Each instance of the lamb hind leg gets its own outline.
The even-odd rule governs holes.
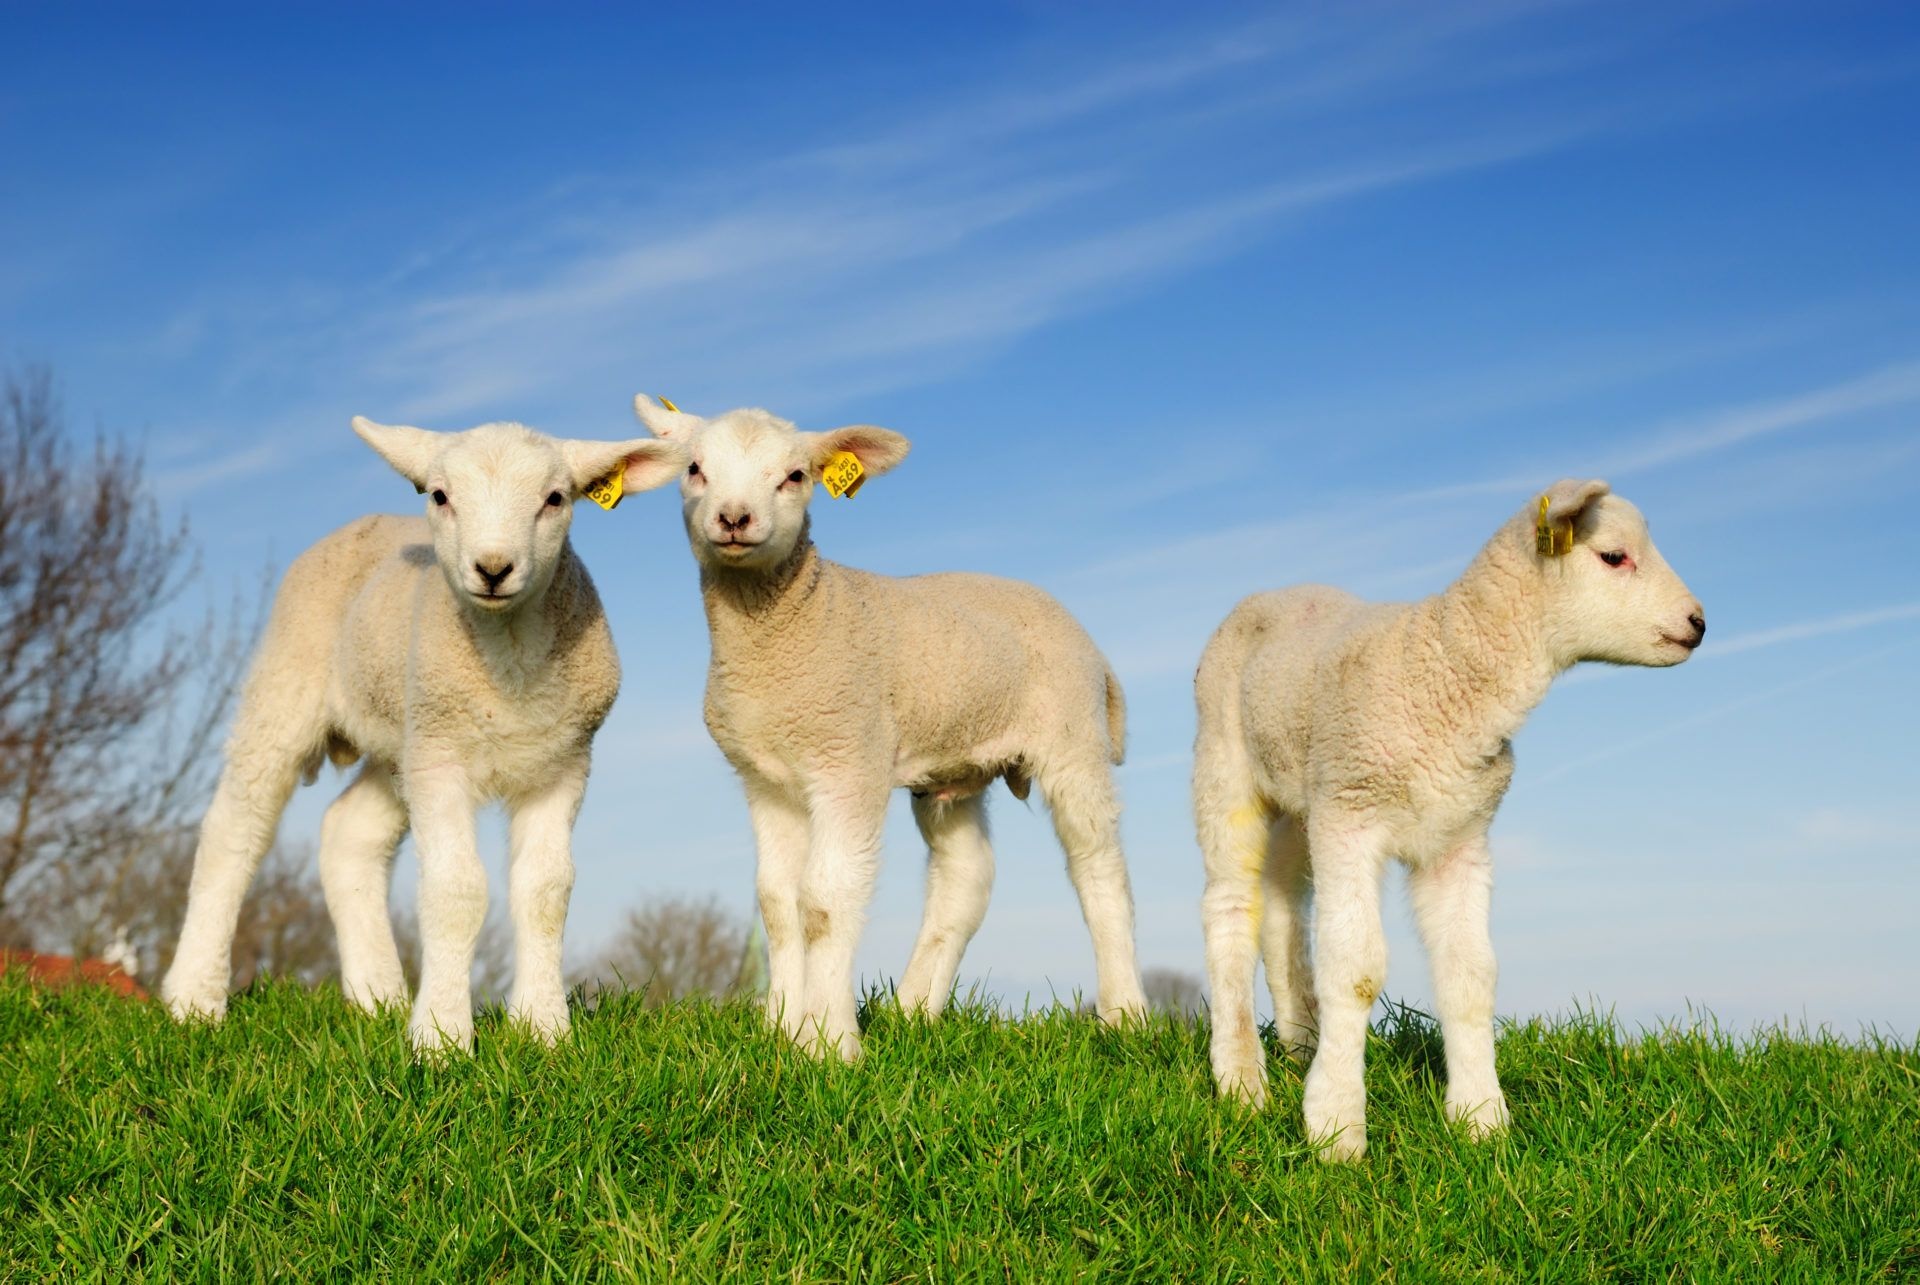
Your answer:
[[[1283,814],[1271,824],[1263,880],[1266,907],[1262,927],[1263,958],[1272,999],[1276,1031],[1284,1047],[1299,1063],[1311,1060],[1317,1036],[1308,910],[1311,889],[1307,842],[1303,828],[1295,818]]]
[[[1385,982],[1387,953],[1380,917],[1380,891],[1385,855],[1379,836],[1349,819],[1313,818],[1309,827],[1315,906],[1314,974],[1319,1018],[1319,1043],[1305,1082],[1303,1107],[1308,1140],[1323,1144],[1322,1160],[1360,1159],[1366,1149],[1364,1062],[1369,1013]]]
[[[1098,1012],[1105,1022],[1144,1018],[1147,1012],[1135,951],[1133,907],[1129,878],[1118,834],[1119,806],[1114,793],[1110,766],[1103,762],[1048,770],[1040,779],[1092,939],[1098,982]]]
[[[963,952],[985,916],[994,876],[994,858],[988,835],[984,794],[944,802],[931,796],[913,798],[914,817],[929,848],[926,909],[918,940],[896,994],[902,1010],[937,1016],[947,1003]]]
[[[1262,916],[1262,878],[1269,828],[1268,813],[1258,799],[1242,758],[1203,737],[1196,750],[1193,794],[1197,835],[1204,859],[1206,880],[1202,911],[1210,995],[1211,1063],[1218,1093],[1259,1109],[1267,1100],[1265,1052],[1259,1039],[1253,997],[1253,977],[1258,957],[1257,942]]]
[[[1489,933],[1491,863],[1484,836],[1476,837],[1431,866],[1416,869],[1410,874],[1409,886],[1417,923],[1430,958],[1446,1056],[1448,1083],[1445,1102],[1449,1117],[1464,1123],[1472,1137],[1482,1137],[1506,1128],[1510,1116],[1496,1073],[1492,1024],[1497,970]]]
[[[186,915],[173,961],[162,986],[162,996],[175,1018],[204,1017],[219,1020],[226,1013],[232,946],[241,907],[258,864],[274,840],[279,821],[304,765],[319,743],[318,711],[243,710],[216,791],[203,819],[193,865]]]
[[[406,1000],[406,985],[388,910],[394,855],[407,826],[407,813],[385,768],[368,763],[329,808],[322,822],[319,865],[324,894],[338,940],[342,989],[351,1001],[368,1010]]]

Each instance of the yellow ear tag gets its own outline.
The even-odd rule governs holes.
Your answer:
[[[679,413],[679,408],[671,400],[664,396],[658,396],[657,399],[662,406],[672,412]]]
[[[624,464],[607,475],[584,488],[586,496],[605,510],[612,511],[621,500],[624,490]]]
[[[1574,546],[1574,534],[1573,523],[1570,519],[1559,525],[1549,522],[1549,497],[1543,495],[1540,500],[1539,514],[1536,523],[1536,552],[1542,556],[1559,557],[1571,553]]]
[[[838,451],[831,455],[821,471],[821,480],[830,495],[836,498],[851,498],[863,485],[866,474],[864,467],[856,455],[847,451]]]

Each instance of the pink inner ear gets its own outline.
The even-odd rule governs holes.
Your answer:
[[[897,465],[906,453],[900,440],[894,434],[869,426],[852,426],[827,433],[823,443],[825,448],[816,463],[823,464],[830,455],[838,451],[847,451],[855,455],[869,472],[880,472]]]
[[[685,465],[683,456],[662,443],[658,449],[638,449],[629,453],[624,459],[624,482],[627,488],[635,490],[648,489],[662,485],[676,477]]]
[[[1601,497],[1609,493],[1609,488],[1603,483],[1588,483],[1563,491],[1557,490],[1550,494],[1549,518],[1558,521],[1570,521],[1575,519]]]

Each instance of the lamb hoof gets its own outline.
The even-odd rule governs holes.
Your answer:
[[[1317,1047],[1317,1028],[1309,1022],[1289,1022],[1276,1019],[1276,1024],[1282,1053],[1300,1067],[1310,1066]]]
[[[388,981],[364,981],[352,983],[343,982],[342,989],[345,996],[350,1002],[363,1011],[374,1014],[393,1007],[406,1004],[409,999],[403,980]]]
[[[1309,1131],[1310,1140],[1317,1146],[1316,1156],[1322,1163],[1353,1163],[1364,1159],[1367,1148],[1365,1127],[1363,1123],[1346,1125],[1333,1134],[1317,1134]]]
[[[1106,1025],[1116,1027],[1132,1024],[1143,1024],[1149,1019],[1149,1009],[1143,996],[1134,996],[1109,1004],[1102,1003],[1097,1010],[1101,1021]]]
[[[226,1016],[228,998],[224,986],[176,984],[170,978],[161,990],[167,1009],[174,1019],[181,1022],[203,1022],[217,1024]]]
[[[1256,1064],[1229,1070],[1216,1071],[1216,1087],[1221,1098],[1238,1103],[1253,1111],[1262,1111],[1268,1103],[1268,1092],[1263,1068]]]
[[[563,1000],[559,1005],[526,1003],[511,1005],[509,1010],[513,1021],[550,1048],[570,1034],[570,1018]]]
[[[935,1004],[928,988],[909,984],[896,991],[895,1000],[900,1011],[904,1016],[933,1020],[939,1016],[942,1007]]]
[[[427,1014],[417,1012],[409,1022],[408,1035],[412,1048],[425,1060],[437,1060],[455,1053],[471,1053],[474,1041],[473,1026],[470,1016],[464,1023],[452,1022]]]
[[[817,1023],[808,1022],[800,1040],[800,1047],[810,1055],[823,1061],[838,1060],[847,1063],[857,1062],[862,1055],[861,1041],[857,1030],[835,1032],[823,1030]]]
[[[1364,1084],[1349,1086],[1329,1083],[1330,1077],[1320,1073],[1324,1068],[1317,1064],[1308,1072],[1303,1099],[1303,1111],[1306,1138],[1318,1149],[1319,1159],[1329,1162],[1354,1161],[1364,1156],[1367,1148]]]
[[[1490,1095],[1481,1094],[1469,1099],[1463,1096],[1457,1100],[1450,1092],[1446,1105],[1447,1116],[1460,1125],[1471,1140],[1479,1141],[1504,1133],[1510,1125],[1510,1113],[1502,1092],[1496,1088]]]

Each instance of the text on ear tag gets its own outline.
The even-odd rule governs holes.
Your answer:
[[[1572,519],[1568,519],[1561,523],[1554,523],[1549,520],[1549,497],[1543,495],[1540,500],[1539,514],[1536,523],[1536,552],[1542,556],[1555,557],[1563,556],[1571,552],[1574,546],[1574,531]]]
[[[838,451],[831,455],[821,471],[821,480],[830,495],[836,498],[851,498],[863,485],[866,474],[864,467],[856,455],[847,451]]]
[[[604,509],[610,511],[614,509],[621,500],[624,490],[624,465],[604,477],[587,486],[584,492],[588,498]]]
[[[679,413],[679,408],[671,400],[664,396],[658,396],[657,399],[662,406],[672,412]]]

